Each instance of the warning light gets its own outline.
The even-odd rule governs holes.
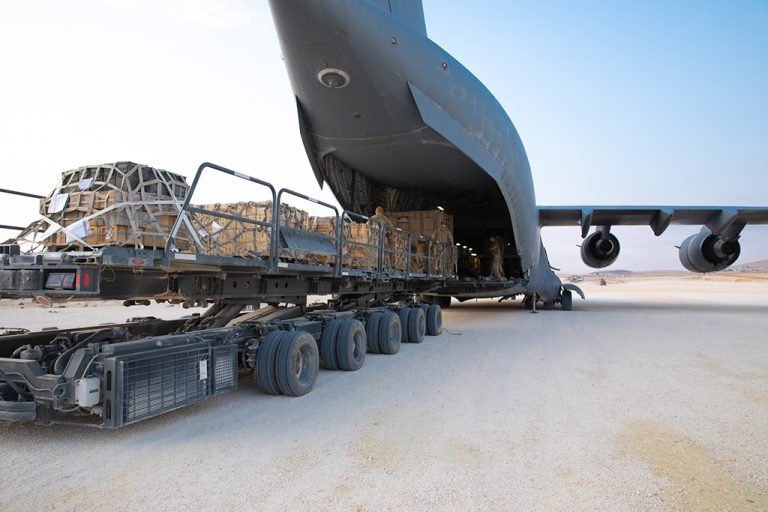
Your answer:
[[[134,265],[141,265],[145,262],[141,259],[137,258],[133,260]]]

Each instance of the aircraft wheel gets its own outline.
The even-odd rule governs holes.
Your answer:
[[[411,308],[409,315],[408,324],[409,338],[412,343],[422,343],[426,334],[426,316],[423,309],[419,307],[415,308]]]
[[[440,306],[441,308],[445,309],[450,308],[452,300],[452,297],[448,296],[438,296],[436,304]]]
[[[320,343],[320,350],[321,360],[325,368],[329,370],[339,370],[339,360],[337,354],[337,347],[340,329],[343,323],[343,320],[331,320],[325,327],[323,331]]]
[[[528,296],[525,296],[523,300],[523,305],[525,309],[532,310],[533,308],[533,301],[532,297]]]
[[[388,311],[383,314],[380,324],[378,335],[379,346],[382,354],[391,355],[398,353],[400,349],[402,338],[402,328],[399,316],[392,311]]]
[[[264,393],[274,395],[280,394],[276,373],[276,366],[277,354],[280,343],[284,336],[288,334],[286,331],[272,331],[267,334],[258,351],[256,361],[256,378],[258,386]]]
[[[338,336],[336,345],[338,365],[340,369],[347,371],[355,371],[359,369],[363,366],[365,360],[367,349],[367,342],[366,329],[359,320],[350,318],[344,321],[338,332]]]
[[[398,315],[401,323],[402,342],[410,342],[411,340],[409,334],[409,317],[411,309],[412,308],[404,307],[398,311]]]
[[[441,309],[439,305],[430,305],[427,311],[426,324],[427,334],[431,336],[439,336],[442,332],[442,316]]]
[[[555,306],[554,300],[550,301],[545,301],[543,304],[543,309],[549,311],[554,310],[554,304]]]
[[[571,311],[573,306],[573,301],[572,292],[569,290],[563,290],[561,297],[561,306],[564,311]]]
[[[301,396],[310,392],[313,388],[319,372],[319,355],[316,341],[311,334],[304,331],[294,331],[287,334],[281,339],[277,359],[277,380],[280,391],[284,394],[290,396]]]
[[[379,327],[383,314],[380,312],[374,312],[369,317],[366,325],[367,343],[367,352],[380,355],[381,351],[379,344]]]

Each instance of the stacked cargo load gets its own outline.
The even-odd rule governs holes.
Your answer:
[[[377,270],[379,252],[378,247],[380,236],[380,228],[377,224],[359,223],[346,218],[342,228],[344,244],[342,248],[342,264],[346,267],[365,270]],[[336,217],[313,217],[310,222],[310,230],[319,234],[331,237],[337,237]],[[335,258],[329,257],[316,256],[314,261],[323,264],[331,264],[335,263]]]
[[[336,248],[336,241],[338,233],[336,229],[337,219],[335,216],[312,216],[309,221],[309,230],[312,232],[329,239],[333,239],[334,249]],[[320,265],[335,265],[337,256],[328,254],[313,254],[308,257],[308,262]]]
[[[273,206],[272,201],[250,202],[222,203],[195,206],[215,213],[207,214],[195,213],[190,215],[190,219],[198,234],[202,247],[202,251],[208,254],[223,256],[233,256],[257,258],[269,258],[272,239],[272,218]],[[309,229],[309,216],[307,212],[285,204],[280,204],[280,226],[305,230]],[[262,225],[235,219],[231,217],[238,217],[264,223],[267,225]],[[294,254],[289,254],[285,257],[299,257]],[[217,214],[223,214],[230,217],[225,217]]]
[[[432,274],[455,275],[454,248],[452,244],[442,244],[430,243],[437,234],[443,221],[453,241],[453,216],[441,210],[423,210],[421,211],[409,211],[389,212],[385,213],[403,232],[412,233],[410,245],[413,253],[411,267],[413,272],[426,272],[430,258],[432,262],[431,269]],[[407,244],[407,240],[401,243]]]
[[[111,245],[122,245],[142,248],[163,249],[189,189],[184,177],[170,172],[131,162],[119,162],[94,166],[86,166],[63,172],[60,183],[47,197],[41,200],[40,213],[50,225],[43,242],[47,250],[53,251],[73,246],[89,246],[95,248]],[[189,237],[182,232],[178,238],[181,244],[189,244]]]
[[[386,214],[398,227],[405,231],[430,238],[440,226],[441,222],[445,222],[449,231],[453,234],[453,216],[441,210],[424,210],[420,211],[410,211],[388,212]]]
[[[94,166],[85,166],[62,173],[61,183],[40,204],[42,219],[50,227],[30,228],[32,234],[42,233],[44,249],[52,251],[76,248],[98,249],[109,245],[164,250],[190,190],[184,177],[167,171],[131,162],[118,162]],[[174,237],[174,249],[219,256],[266,259],[272,254],[273,243],[281,262],[335,266],[338,252],[337,217],[310,217],[307,211],[281,203],[279,215],[280,235],[277,241],[273,235],[273,201],[247,201],[233,203],[219,203],[194,206],[207,212],[188,212]],[[342,229],[344,244],[341,249],[342,266],[365,270],[378,270],[380,256],[383,271],[451,274],[453,269],[453,246],[446,252],[446,245],[434,243],[430,240],[444,221],[452,234],[453,217],[436,210],[385,213],[393,224],[382,227],[377,222],[357,223],[346,217]],[[384,241],[383,254],[379,252],[380,239]]]
[[[342,262],[344,266],[348,266],[353,268],[370,270],[377,269],[378,263],[379,227],[370,225],[366,223],[360,223],[352,222],[344,226],[345,231],[344,236],[346,244],[343,248],[343,257]]]

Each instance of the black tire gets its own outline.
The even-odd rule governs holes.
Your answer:
[[[545,301],[543,304],[543,309],[549,311],[554,310],[554,306],[555,306],[554,300],[550,301]]]
[[[8,401],[2,400],[0,403],[0,420],[12,422],[23,422],[36,420],[36,403],[33,401]]]
[[[428,307],[426,321],[427,334],[431,336],[439,336],[442,332],[442,314],[440,306],[436,305],[432,305]]]
[[[379,345],[382,354],[391,355],[398,353],[400,349],[402,340],[402,328],[399,315],[391,311],[386,311],[381,319],[379,329]]]
[[[561,306],[564,311],[571,311],[573,306],[573,301],[572,292],[569,290],[563,290],[561,297]]]
[[[411,309],[406,307],[402,307],[398,312],[398,314],[401,324],[402,337],[401,340],[403,342],[410,342],[409,330],[408,329],[409,321],[408,321]]]
[[[426,316],[423,309],[421,307],[411,308],[408,320],[408,329],[410,342],[419,343],[423,342],[426,335]]]
[[[523,304],[524,308],[528,310],[532,310],[533,308],[533,300],[531,296],[525,296],[523,300]]]
[[[337,359],[339,364],[339,368],[346,371],[355,371],[359,369],[363,366],[365,360],[367,349],[367,341],[366,330],[362,323],[356,319],[351,318],[344,321],[338,333],[338,337],[336,345],[337,349]]]
[[[343,320],[331,320],[325,327],[323,331],[320,343],[320,349],[321,361],[326,369],[331,370],[339,370],[339,363],[337,353],[337,345],[338,335],[343,324]]]
[[[316,341],[312,335],[304,331],[294,331],[289,333],[281,339],[278,352],[276,370],[278,386],[282,393],[289,396],[301,396],[310,392],[313,388],[319,372],[319,355]]]
[[[10,422],[26,422],[35,421],[37,418],[35,411],[28,412],[24,411],[10,411],[0,410],[0,420]]]
[[[436,304],[440,306],[443,310],[444,309],[450,308],[452,301],[452,297],[448,296],[439,296],[438,295]]]
[[[365,327],[366,327],[367,343],[367,352],[380,355],[381,351],[379,344],[379,327],[383,314],[377,311],[372,313],[369,317]]]
[[[256,361],[256,378],[258,386],[264,393],[274,395],[280,394],[276,373],[276,358],[280,342],[288,333],[284,331],[272,331],[267,334],[258,351]]]

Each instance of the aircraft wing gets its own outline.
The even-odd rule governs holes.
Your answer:
[[[581,226],[582,237],[587,237],[592,226],[646,225],[651,227],[655,235],[659,236],[671,225],[705,225],[711,232],[716,234],[735,229],[738,233],[746,224],[768,224],[768,207],[660,206],[538,206],[540,227],[551,226]]]

